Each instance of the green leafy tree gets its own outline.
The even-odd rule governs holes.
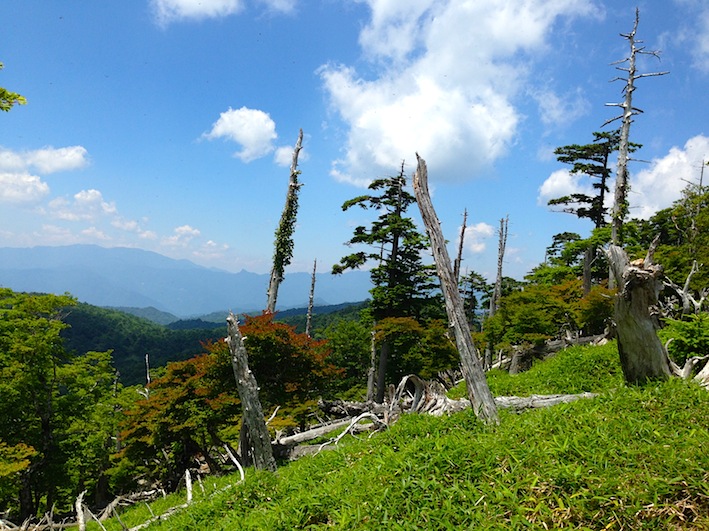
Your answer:
[[[10,91],[0,86],[0,110],[7,112],[16,104],[22,105],[26,104],[26,98],[15,92]],[[5,67],[2,62],[0,62],[0,71]]]
[[[364,384],[367,379],[367,370],[369,363],[371,351],[371,325],[361,321],[349,320],[342,320],[330,324],[323,332],[323,336],[328,340],[328,346],[331,350],[330,361],[333,365],[343,370],[342,377],[337,379],[335,391],[340,392],[364,390]]]
[[[187,468],[193,467],[197,456],[205,458],[214,472],[220,471],[216,460],[211,457],[210,447],[222,445],[221,432],[227,424],[236,424],[239,411],[239,402],[234,387],[228,355],[222,347],[224,342],[218,344],[212,343],[205,345],[208,353],[185,361],[169,363],[163,375],[152,380],[148,387],[149,393],[125,413],[121,436],[123,447],[112,475],[114,484],[123,489],[133,488],[137,477],[141,475],[158,481],[168,489],[174,489]]]
[[[66,308],[75,302],[70,296],[24,294],[1,288],[0,294],[0,419],[0,474],[6,474],[4,485],[0,490],[0,511],[9,511],[23,520],[48,510],[54,505],[61,511],[70,509],[73,501],[80,491],[85,489],[96,495],[103,487],[99,484],[108,463],[106,450],[115,431],[116,418],[111,401],[115,384],[115,372],[111,366],[109,353],[88,353],[84,356],[69,356],[64,349],[60,333],[67,326],[61,319]],[[7,475],[7,456],[16,456],[15,471]]]

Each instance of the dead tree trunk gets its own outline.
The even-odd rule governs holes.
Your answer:
[[[450,260],[440,225],[429,195],[427,169],[425,161],[417,155],[418,166],[413,178],[413,186],[417,201],[430,241],[437,270],[445,300],[446,309],[450,323],[454,331],[458,350],[461,357],[462,372],[466,381],[469,399],[477,416],[487,422],[498,423],[499,419],[494,399],[487,384],[484,372],[480,364],[465,314],[462,301],[454,278]]]
[[[312,326],[312,322],[314,303],[314,296],[316,279],[317,263],[317,259],[314,262],[311,280],[311,284],[309,297],[309,301],[306,319],[305,332],[308,337],[311,337]]]
[[[635,81],[644,77],[665,75],[669,72],[658,72],[638,74],[636,70],[636,59],[638,54],[645,54],[659,57],[659,51],[646,51],[644,46],[637,46],[644,41],[635,39],[639,21],[639,11],[636,7],[634,29],[628,34],[620,34],[629,41],[630,49],[629,56],[615,63],[619,64],[628,63],[627,67],[616,66],[619,71],[627,72],[627,78],[619,77],[613,80],[625,81],[624,93],[625,97],[623,103],[611,103],[606,105],[622,108],[622,114],[605,122],[604,126],[616,120],[622,120],[620,138],[614,201],[611,226],[612,233],[611,238],[613,245],[622,245],[622,226],[628,210],[627,196],[628,192],[628,165],[630,148],[629,137],[630,127],[634,116],[643,111],[632,106],[632,100],[635,89]]]
[[[274,313],[275,311],[279,287],[283,280],[285,267],[289,265],[293,255],[293,235],[295,227],[298,205],[298,191],[302,185],[298,180],[299,171],[297,169],[299,151],[302,149],[303,132],[301,128],[293,153],[288,190],[284,208],[276,234],[274,257],[268,291],[267,312]]]
[[[276,464],[272,450],[270,438],[266,425],[261,404],[259,399],[257,381],[248,366],[247,353],[241,333],[238,326],[237,319],[231,311],[227,318],[228,332],[227,342],[229,346],[232,360],[232,366],[242,407],[242,414],[243,422],[247,427],[254,460],[254,465],[256,469],[276,471]]]
[[[632,384],[642,384],[650,380],[665,379],[672,375],[670,360],[657,334],[658,322],[653,312],[657,307],[659,293],[662,287],[662,267],[652,261],[652,246],[645,260],[638,260],[630,263],[627,255],[623,249],[615,245],[611,245],[607,252],[610,265],[618,290],[615,301],[615,318],[619,353],[622,368],[626,382]]]

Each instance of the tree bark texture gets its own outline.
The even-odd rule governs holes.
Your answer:
[[[311,284],[309,296],[309,300],[306,318],[305,334],[309,337],[311,337],[312,325],[313,312],[314,306],[314,298],[316,279],[317,263],[317,259],[314,262],[312,274],[311,279]]]
[[[485,378],[466,318],[463,305],[451,267],[451,263],[439,222],[431,201],[428,189],[428,179],[426,163],[417,153],[418,166],[413,178],[413,186],[423,221],[426,227],[443,293],[449,321],[454,331],[457,346],[461,359],[462,372],[466,382],[469,398],[477,416],[487,422],[499,423],[499,419],[496,405]]]
[[[657,334],[658,324],[653,312],[658,303],[658,295],[662,287],[662,266],[652,263],[652,252],[648,252],[648,258],[630,263],[627,255],[623,249],[615,245],[611,245],[607,252],[610,265],[618,290],[615,301],[615,318],[619,353],[622,368],[626,382],[632,384],[642,384],[650,380],[665,379],[672,375],[669,357]]]
[[[247,351],[244,345],[244,339],[239,329],[237,319],[231,311],[227,319],[228,335],[227,339],[232,359],[232,365],[239,395],[242,405],[242,417],[250,436],[255,469],[276,471],[276,464],[272,451],[270,439],[258,393],[258,386],[255,378],[248,366]]]

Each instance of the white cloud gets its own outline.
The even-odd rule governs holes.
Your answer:
[[[195,238],[201,234],[199,230],[188,225],[184,225],[174,228],[172,236],[167,237],[162,240],[163,245],[171,247],[185,247]]]
[[[211,131],[202,136],[208,139],[225,138],[233,141],[240,145],[242,149],[233,155],[245,162],[249,162],[264,156],[274,151],[273,143],[277,137],[275,123],[266,112],[259,110],[243,107],[239,109],[230,109],[220,114],[219,118],[213,125]]]
[[[481,222],[467,227],[465,228],[464,247],[471,252],[476,254],[484,252],[486,248],[486,240],[495,234],[495,230],[491,225]]]
[[[274,162],[278,165],[284,167],[291,167],[294,148],[293,146],[281,146],[276,149],[274,153]],[[303,162],[309,160],[309,152],[303,148],[302,148],[298,155],[298,161],[299,165]]]
[[[709,136],[699,135],[688,140],[682,148],[673,147],[666,156],[651,161],[650,167],[630,176],[630,189],[629,200],[631,217],[646,219],[650,217],[659,210],[670,207],[672,203],[681,197],[682,190],[690,183],[698,184],[702,162],[709,159]]]
[[[187,19],[191,19],[198,20],[202,19],[223,17],[237,13],[242,9],[244,3],[240,0],[151,0],[151,6],[158,23],[164,26],[172,22]]]
[[[520,117],[511,100],[526,79],[529,54],[543,49],[552,24],[561,16],[579,16],[596,14],[596,8],[585,0],[479,0],[475,2],[448,0],[364,0],[371,9],[371,19],[360,35],[360,43],[366,56],[377,61],[379,76],[367,81],[349,67],[326,65],[319,70],[333,108],[349,127],[345,157],[333,164],[332,175],[337,179],[362,185],[383,172],[390,172],[404,159],[412,159],[417,150],[440,175],[465,179],[504,154],[513,140]]]
[[[49,193],[49,186],[38,177],[27,173],[4,173],[0,172],[0,202],[13,203],[31,203],[39,201]]]
[[[116,214],[117,211],[115,203],[105,201],[100,191],[93,189],[88,190],[83,190],[75,194],[71,201],[65,197],[58,197],[49,202],[49,210],[52,217],[69,221],[95,221],[99,219],[103,216],[110,216]]]
[[[543,183],[540,187],[537,199],[538,205],[546,206],[549,200],[577,193],[589,195],[596,195],[592,186],[592,180],[584,174],[575,173],[571,173],[566,169],[560,169],[552,173]]]
[[[83,168],[88,164],[87,151],[83,146],[75,146],[56,148],[50,146],[40,149],[21,152],[0,148],[0,169],[12,172],[19,172],[33,170],[43,175],[57,172],[74,170]]]

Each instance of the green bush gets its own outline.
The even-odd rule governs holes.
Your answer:
[[[686,320],[668,320],[667,324],[660,332],[660,336],[665,343],[669,341],[668,350],[671,359],[682,366],[686,360],[694,356],[701,356],[709,354],[709,315],[705,313],[689,315]]]

